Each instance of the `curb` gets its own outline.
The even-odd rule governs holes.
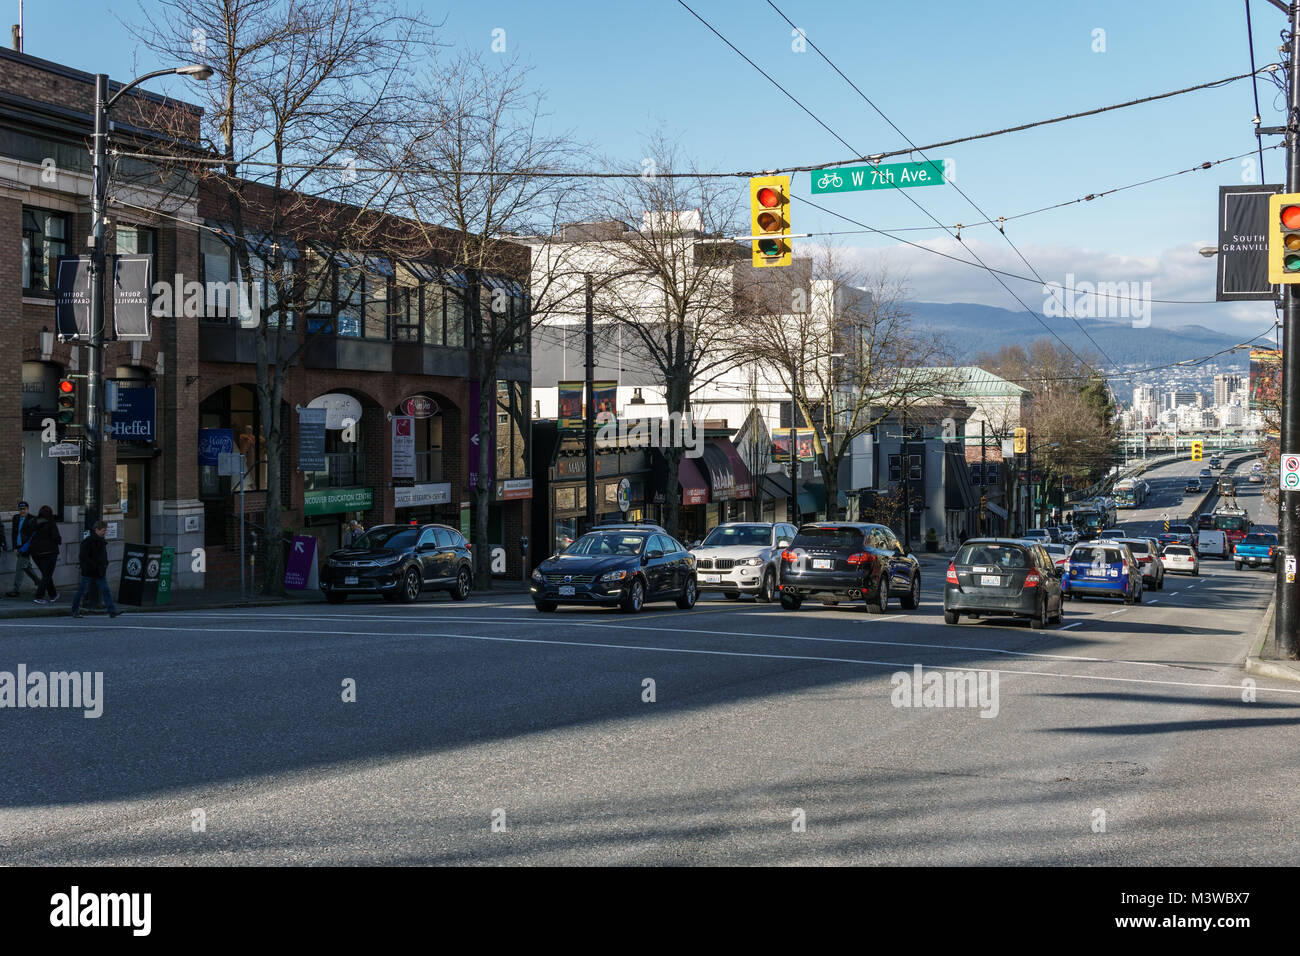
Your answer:
[[[1275,600],[1270,603],[1253,644],[1254,652],[1246,656],[1243,666],[1245,672],[1253,675],[1300,682],[1300,661],[1290,661],[1264,660],[1259,656],[1272,636],[1276,606]]]

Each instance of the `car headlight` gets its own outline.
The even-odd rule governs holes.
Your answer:
[[[608,583],[623,580],[629,577],[629,572],[625,570],[608,571],[599,578],[602,583]]]
[[[544,583],[544,577],[539,567],[532,572],[531,579],[535,582],[540,583]]]
[[[743,565],[750,566],[759,566],[763,563],[761,559],[757,557],[752,557],[741,562]]]

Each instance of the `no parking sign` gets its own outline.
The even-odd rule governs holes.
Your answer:
[[[1300,455],[1289,454],[1281,456],[1280,486],[1283,491],[1295,491],[1300,490]]]

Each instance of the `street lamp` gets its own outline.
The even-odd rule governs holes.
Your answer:
[[[108,112],[123,95],[138,84],[166,75],[183,75],[206,81],[213,73],[212,67],[201,64],[193,64],[180,67],[150,72],[121,87],[111,98],[108,94],[108,74],[96,74],[93,146],[90,333],[88,346],[86,443],[84,454],[86,473],[83,502],[85,526],[88,531],[101,516],[102,501],[100,395],[102,384],[104,325],[103,295],[106,260],[105,252],[106,150],[108,131]]]

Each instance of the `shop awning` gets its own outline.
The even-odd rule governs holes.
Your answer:
[[[695,505],[708,503],[709,498],[709,487],[696,464],[700,460],[683,457],[679,460],[677,482],[682,505]],[[653,478],[656,491],[656,500],[661,500],[658,496],[663,494],[667,478],[668,462],[659,449],[653,449]]]
[[[962,511],[972,509],[978,506],[978,497],[975,493],[971,480],[969,466],[966,460],[964,448],[949,445],[944,448],[944,477],[945,509],[949,511]]]
[[[732,441],[728,438],[720,438],[707,440],[721,450],[729,461],[733,477],[734,491],[734,498],[743,500],[751,498],[753,494],[753,486],[752,477],[748,468]],[[706,442],[706,448],[710,446]]]
[[[788,499],[790,492],[790,480],[787,475],[780,473],[770,473],[762,476],[762,496],[769,499]]]
[[[716,502],[730,500],[735,497],[734,478],[730,461],[722,450],[714,444],[706,442],[702,449],[702,457],[694,460],[694,464],[703,466],[702,470],[708,481],[711,493],[710,500]]]

